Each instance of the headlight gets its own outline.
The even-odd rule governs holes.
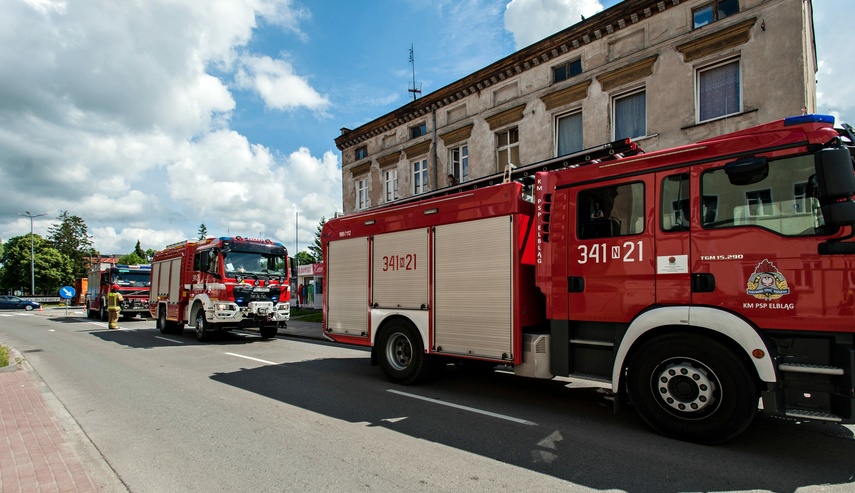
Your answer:
[[[225,311],[230,309],[230,308],[229,304],[224,303],[220,303],[215,305],[216,309],[220,311]]]

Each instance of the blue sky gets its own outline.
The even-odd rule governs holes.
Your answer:
[[[195,237],[202,222],[212,235],[258,235],[281,241],[293,250],[297,234],[295,218],[299,212],[300,250],[312,239],[319,220],[341,210],[340,154],[333,144],[342,127],[355,128],[411,101],[409,50],[414,45],[416,79],[425,95],[613,4],[617,0],[515,0],[425,1],[185,0],[0,0],[0,153],[0,241],[30,232],[24,210],[47,215],[34,220],[35,233],[43,235],[63,209],[84,219],[101,253],[128,253],[139,239],[143,248],[159,249],[172,242]],[[838,44],[852,14],[852,0],[814,0],[818,53],[818,112],[832,113],[841,121],[855,122],[853,65]]]

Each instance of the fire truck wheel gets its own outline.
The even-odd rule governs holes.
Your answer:
[[[276,337],[278,331],[278,327],[274,325],[266,325],[259,328],[260,336],[264,339],[268,339]]]
[[[432,375],[432,360],[424,354],[423,344],[416,330],[407,322],[400,320],[394,320],[381,331],[378,355],[380,365],[389,380],[395,383],[406,385],[414,384],[424,381]]]
[[[99,316],[100,320],[104,321],[108,321],[107,313],[105,308],[106,302],[102,298],[99,311]]]
[[[158,316],[156,322],[156,328],[163,334],[167,334],[170,332],[168,324],[166,317],[166,307],[161,306],[158,311]]]
[[[736,437],[748,427],[756,412],[758,397],[754,375],[730,348],[715,339],[691,334],[670,334],[649,341],[640,348],[629,363],[626,386],[631,400],[638,413],[647,424],[664,435],[683,440],[706,444],[721,443]]]
[[[195,330],[197,338],[200,342],[205,342],[211,340],[213,336],[213,332],[205,318],[204,312],[200,310],[196,317],[195,324]]]

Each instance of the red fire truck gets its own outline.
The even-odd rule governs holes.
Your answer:
[[[327,221],[322,231],[327,292],[324,307],[324,333],[334,341],[372,347],[371,358],[394,383],[411,384],[424,380],[451,361],[509,367],[519,376],[562,380],[602,387],[614,394],[616,407],[630,401],[644,421],[663,435],[701,443],[723,442],[738,436],[759,410],[770,415],[843,423],[855,423],[855,339],[855,276],[853,138],[851,127],[834,130],[832,116],[808,115],[782,120],[681,147],[646,153],[627,140],[588,150]]]
[[[121,318],[131,318],[137,315],[147,316],[149,309],[148,305],[151,274],[151,265],[131,265],[100,262],[92,265],[89,271],[85,307],[88,318],[99,318],[106,321],[107,315],[106,298],[113,283],[119,286],[119,292],[123,298],[121,309]]]
[[[287,250],[282,244],[271,240],[237,237],[220,237],[194,241],[186,241],[170,245],[156,254],[152,262],[152,272],[150,313],[156,320],[156,325],[161,333],[182,333],[185,324],[193,324],[199,341],[209,341],[216,333],[238,328],[258,327],[261,337],[267,339],[275,337],[280,326],[285,327],[290,316],[290,271]]]

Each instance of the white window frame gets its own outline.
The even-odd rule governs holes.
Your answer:
[[[384,194],[385,202],[390,202],[396,200],[398,197],[397,193],[398,189],[397,184],[397,168],[391,168],[383,172],[384,180]]]
[[[772,191],[771,187],[766,189],[754,190],[745,192],[745,201],[747,216],[750,217],[763,217],[773,215],[773,205],[774,201],[772,195]],[[763,199],[768,197],[768,202],[764,201]],[[751,209],[756,206],[756,210]]]
[[[696,118],[697,123],[707,122],[741,113],[743,105],[743,79],[741,58],[731,58],[697,68],[695,72],[695,96]],[[736,92],[736,107],[732,111],[728,108],[723,113],[703,118],[701,110],[703,104],[702,97],[702,81],[703,75],[715,69],[723,67],[732,64],[736,64],[737,89]]]
[[[584,121],[582,120],[579,127],[580,133],[579,137],[580,145],[579,149],[573,150],[562,154],[560,150],[561,136],[561,122],[562,120],[578,116],[581,120],[583,118],[581,109],[570,112],[561,114],[555,117],[555,130],[554,153],[554,157],[558,157],[562,155],[572,154],[574,152],[581,151],[584,147]]]
[[[413,174],[413,195],[417,195],[429,191],[428,180],[428,174],[427,159],[414,161],[412,164]]]
[[[359,210],[365,209],[370,206],[369,187],[369,182],[368,177],[366,177],[355,181],[356,195],[356,209]]]
[[[516,158],[519,162],[519,131],[518,127],[514,127],[496,133],[496,160],[498,172],[504,172],[505,165],[502,163],[502,159],[499,157],[505,152],[507,156],[507,162],[514,165],[515,167],[519,167],[521,163],[518,162],[514,163],[512,157],[514,153],[514,149],[516,149]],[[501,143],[503,135],[507,135],[507,143],[503,145]],[[510,141],[512,136],[516,138],[514,141]]]
[[[628,137],[634,140],[642,138],[648,134],[647,111],[646,87],[642,86],[634,89],[622,92],[612,97],[612,106],[611,110],[612,122],[611,136],[613,140],[616,140]],[[618,102],[640,94],[644,94],[643,124],[644,126],[643,132],[639,135],[631,135],[618,137],[617,130],[617,124],[618,112],[617,110]]]
[[[448,174],[450,174],[457,180],[458,184],[469,180],[469,161],[468,144],[462,144],[450,149],[449,150],[449,167]]]

